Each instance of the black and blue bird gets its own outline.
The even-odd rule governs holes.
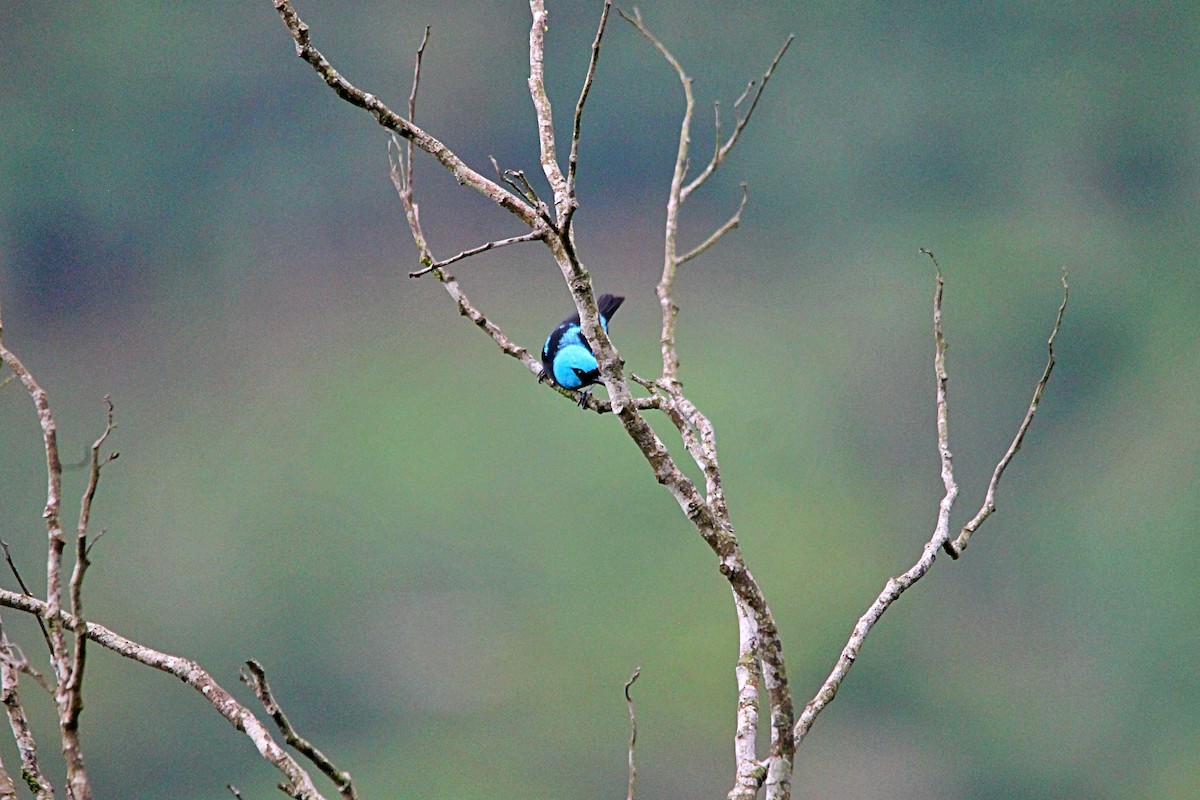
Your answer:
[[[583,389],[600,381],[598,364],[590,346],[582,333],[579,314],[577,313],[562,321],[550,334],[545,343],[542,351],[543,379],[550,378],[560,387],[572,390]],[[624,301],[625,297],[603,294],[597,299],[601,324],[607,334],[609,320]]]

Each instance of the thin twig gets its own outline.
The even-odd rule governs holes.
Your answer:
[[[721,128],[720,101],[715,99],[714,104],[714,151],[713,160],[715,161],[719,156],[722,143]]]
[[[119,456],[115,451],[101,461],[100,450],[117,426],[114,421],[114,408],[110,395],[104,398],[107,408],[105,431],[94,441],[90,451],[90,463],[89,480],[80,504],[80,512],[76,535],[76,558],[69,584],[71,612],[77,618],[83,617],[82,588],[86,571],[90,564],[88,556],[89,548],[87,537],[91,508],[98,486],[101,467]],[[75,731],[83,707],[82,688],[86,659],[86,638],[76,630],[70,672],[66,686],[67,698],[65,727]]]
[[[504,179],[537,213],[540,219],[550,228],[554,228],[554,222],[550,215],[548,205],[541,199],[536,190],[528,180],[523,170],[516,170],[508,169],[503,172]],[[495,165],[495,159],[491,160]]]
[[[605,0],[599,25],[592,45],[590,59],[583,86],[575,109],[566,183],[568,202],[559,227],[560,235],[565,239],[572,241],[571,222],[579,205],[576,192],[576,176],[581,130],[582,113],[595,76],[602,41],[611,7],[611,0]]]
[[[226,783],[226,787],[233,795],[238,800],[242,800],[242,796],[240,792],[237,787],[230,783]]]
[[[755,80],[750,80],[740,96],[735,101],[733,105],[736,119],[741,105],[749,94],[752,91],[756,84]]]
[[[634,705],[630,692],[632,686],[640,676],[640,665],[633,672],[624,686],[624,691],[631,730],[628,748],[628,779],[627,800],[635,800],[637,773],[635,763],[634,754],[637,737],[637,729]]]
[[[28,596],[33,596],[22,577],[11,556],[8,542],[4,540],[0,539],[0,549],[3,550],[5,558],[11,571],[18,583],[23,593]],[[47,628],[41,618],[37,618],[38,623],[50,653],[53,653],[53,648]]]
[[[33,667],[18,645],[9,641],[7,648],[7,657],[13,665],[19,672],[29,676],[37,685],[52,698],[54,694],[54,689],[45,675]],[[0,630],[4,629],[0,624]]]
[[[749,83],[743,93],[734,104],[735,117],[737,121],[734,129],[727,140],[718,146],[710,163],[681,190],[681,201],[685,199],[698,188],[714,173],[737,142],[746,126],[749,122],[770,78],[795,38],[793,33],[789,35],[757,85],[757,89],[754,93],[749,107],[743,117],[738,112],[741,104],[755,85],[753,81]]]
[[[413,80],[411,86],[408,104],[408,117],[409,121],[415,123],[415,108],[420,78],[420,68],[425,48],[429,40],[431,30],[431,26],[425,26],[422,38],[415,55],[415,60]]]
[[[539,378],[539,382],[547,382],[551,389],[571,400],[579,407],[593,411],[599,414],[613,413],[613,405],[611,401],[597,398],[586,391],[565,388],[551,381],[546,381],[546,377],[543,373]],[[648,397],[631,398],[629,402],[631,407],[638,410],[665,409],[666,405],[662,396],[652,395]]]
[[[741,184],[742,196],[738,209],[724,224],[710,235],[707,239],[687,253],[678,257],[677,263],[682,264],[698,256],[707,250],[728,233],[739,226],[742,213],[748,201],[748,187],[745,183]]]
[[[723,493],[715,437],[715,431],[710,421],[683,395],[678,385],[662,380],[655,386],[665,397],[661,407],[675,426],[693,460],[705,476],[705,500],[719,518],[728,523],[728,514]]]
[[[514,180],[507,174],[511,171],[502,169],[494,156],[489,155],[488,158],[499,180],[507,185],[513,190],[514,196],[519,198],[534,208],[536,208],[536,196],[533,198],[527,197],[524,188],[516,184]]]
[[[542,365],[524,348],[511,341],[501,329],[489,320],[472,304],[450,272],[444,268],[435,267],[432,271],[453,299],[462,315],[466,316],[491,337],[504,353],[522,362],[535,375],[541,375]],[[421,263],[426,266],[436,264],[423,233],[416,204],[413,198],[412,162],[410,152],[407,158],[399,155],[391,159],[391,177],[405,211],[414,240],[419,250]],[[402,153],[400,142],[393,140],[393,147]]]
[[[463,259],[494,249],[517,243],[536,241],[543,239],[545,234],[541,231],[532,231],[527,234],[489,242],[483,245],[463,251],[454,256],[425,266],[421,269],[409,273],[410,278],[420,277],[434,270],[443,268]]]
[[[296,749],[320,769],[337,787],[340,795],[347,800],[356,800],[356,794],[350,774],[340,769],[316,747],[297,733],[282,709],[274,699],[263,668],[260,663],[252,659],[245,663],[250,674],[242,673],[242,680],[250,686],[262,704],[267,714],[273,719],[288,745]]]
[[[1042,375],[1036,384],[1032,400],[1014,438],[1007,451],[997,464],[988,486],[984,502],[977,514],[963,529],[953,542],[947,542],[946,549],[953,558],[958,558],[965,549],[971,536],[995,510],[995,495],[1003,473],[1020,448],[1039,405],[1055,364],[1054,349],[1054,341],[1061,328],[1069,297],[1069,288],[1065,270],[1060,280],[1063,290],[1063,298],[1058,310],[1055,322],[1047,342],[1048,359]]]

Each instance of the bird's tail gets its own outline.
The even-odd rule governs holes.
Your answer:
[[[615,296],[607,293],[600,296],[598,300],[598,309],[602,318],[606,319],[610,319],[615,312],[621,305],[626,297],[622,296]]]

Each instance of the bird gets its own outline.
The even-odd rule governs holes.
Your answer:
[[[589,344],[582,333],[579,314],[576,313],[561,322],[549,335],[542,350],[542,381],[550,377],[556,385],[569,390],[584,389],[600,381],[598,364]],[[603,294],[597,299],[601,324],[607,334],[609,320],[624,301],[625,297]],[[586,403],[586,394],[580,404]]]

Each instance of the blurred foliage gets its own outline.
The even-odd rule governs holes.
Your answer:
[[[626,722],[621,686],[636,664],[641,791],[648,797],[719,796],[730,783],[735,627],[726,589],[708,554],[612,419],[579,413],[463,323],[434,281],[408,281],[414,251],[386,173],[385,136],[368,117],[339,102],[300,60],[266,3],[4,5],[0,129],[0,283],[6,338],[50,391],[68,458],[81,453],[103,426],[102,394],[116,399],[122,459],[106,469],[93,520],[109,532],[95,550],[87,615],[150,645],[199,660],[229,689],[244,658],[260,658],[297,725],[356,775],[362,797],[611,797],[624,791]],[[970,517],[1040,374],[1063,267],[1073,293],[1054,380],[1025,447],[1000,487],[999,510],[960,564],[943,563],[890,613],[798,757],[796,797],[1191,798],[1200,793],[1197,493],[1200,14],[1188,3],[660,3],[641,10],[697,80],[696,159],[712,148],[710,101],[720,98],[724,115],[790,30],[798,36],[735,156],[685,210],[685,241],[695,242],[736,207],[738,182],[751,185],[745,225],[681,275],[681,352],[687,389],[717,425],[734,521],[781,624],[798,706],[816,689],[857,617],[888,577],[910,564],[930,530],[940,493],[933,433],[929,266],[916,247],[935,249],[946,272],[953,447],[962,491],[958,523]],[[422,25],[432,24],[418,121],[480,168],[488,157],[539,174],[528,96],[525,10],[515,3],[299,3],[318,45],[351,80],[401,107]],[[612,331],[633,371],[654,373],[662,208],[683,100],[673,74],[626,23],[613,19],[585,123],[578,239],[600,288],[629,295]],[[179,684],[95,648],[83,722],[95,785],[102,796],[223,798],[227,780],[262,798],[277,780],[244,739]],[[569,297],[547,255],[530,245],[459,265],[465,290],[515,338],[532,349],[569,309]],[[0,530],[30,581],[41,573],[43,480],[36,421],[19,385],[0,387]],[[440,255],[515,232],[512,222],[422,160],[417,185],[427,230]],[[600,4],[552,4],[547,68],[560,131],[566,132]],[[3,619],[36,656],[34,629],[10,612]],[[43,711],[42,751],[57,749]]]

